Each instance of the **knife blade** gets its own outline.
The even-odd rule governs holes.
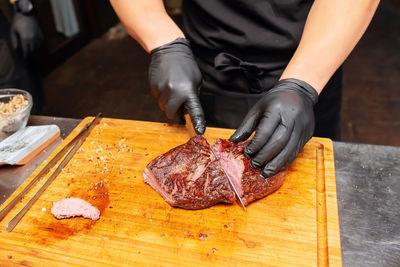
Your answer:
[[[221,163],[221,167],[225,175],[226,176],[229,183],[234,192],[237,199],[239,203],[243,209],[245,212],[246,210],[245,206],[243,202],[243,201],[240,196],[232,181],[230,177],[223,167]],[[219,158],[218,156],[212,147],[208,142],[206,138],[206,141],[211,151],[217,160],[219,160]]]
[[[230,177],[221,164],[221,167],[231,187],[235,194],[236,198],[243,209],[245,212],[246,210],[245,205],[233,183]],[[191,120],[189,114],[185,113],[184,116],[186,124],[186,127],[191,137],[195,136],[197,135],[195,131]],[[205,139],[211,151],[216,159],[219,160],[219,158],[217,154],[209,143],[205,137]]]

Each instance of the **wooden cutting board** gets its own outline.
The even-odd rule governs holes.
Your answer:
[[[69,163],[23,218],[11,234],[5,230],[5,226],[24,206],[43,183],[44,179],[10,212],[0,224],[0,265],[16,264],[34,266],[66,265],[71,266],[116,265],[135,266],[139,265],[158,266],[341,266],[341,254],[334,165],[332,142],[328,139],[312,138],[289,168],[285,182],[277,192],[249,205],[246,213],[237,204],[229,205],[220,204],[207,209],[194,211],[172,208],[149,186],[143,183],[142,173],[145,167],[153,158],[188,140],[189,136],[184,126],[158,123],[103,118],[90,134],[84,143]],[[101,218],[95,222],[81,218],[57,220],[49,213],[53,202],[67,197],[80,197],[95,205],[101,212]],[[212,144],[217,137],[228,138],[234,131],[225,129],[208,128],[206,136]],[[54,156],[91,118],[86,118],[50,157]],[[7,205],[43,166],[45,161],[3,205]]]

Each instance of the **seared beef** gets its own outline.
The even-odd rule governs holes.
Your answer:
[[[98,220],[100,215],[100,211],[89,203],[79,198],[67,198],[57,202],[53,202],[53,206],[51,209],[51,213],[58,219],[64,219],[74,217],[82,216],[89,219],[94,220]]]
[[[261,198],[272,193],[282,185],[285,177],[285,171],[279,173],[267,179],[261,178],[260,171],[251,167],[250,162],[243,154],[244,148],[248,142],[247,141],[236,144],[226,140],[218,139],[213,146],[214,151],[217,153],[223,167],[230,177],[246,206],[251,202]]]
[[[272,193],[282,185],[285,175],[283,171],[265,181],[260,175],[260,171],[252,168],[248,159],[244,157],[243,152],[245,146],[248,142],[242,142],[238,144],[225,140],[218,139],[213,146],[214,150],[218,155],[218,161],[214,156],[203,135],[192,138],[185,144],[179,146],[158,157],[149,163],[143,173],[144,181],[155,189],[170,205],[187,209],[200,209],[209,207],[221,202],[228,203],[233,203],[236,198],[222,169],[222,166],[230,177],[246,205],[251,202]]]
[[[153,187],[170,205],[187,209],[200,209],[209,207],[221,202],[232,203],[235,201],[235,196],[218,162],[212,153],[203,135],[192,138],[185,144],[179,146],[158,157],[149,163],[143,174],[145,182]]]

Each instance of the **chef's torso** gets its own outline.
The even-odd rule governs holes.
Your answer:
[[[286,66],[299,43],[307,16],[313,2],[309,0],[189,0],[183,0],[184,18],[184,25],[185,33],[192,43],[195,54],[204,53],[216,56],[222,52],[230,54],[247,62],[258,63],[265,70],[272,70]]]

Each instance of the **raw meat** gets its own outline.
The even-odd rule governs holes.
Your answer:
[[[197,136],[192,138],[185,144],[179,146],[158,157],[149,163],[143,174],[145,182],[153,187],[170,205],[187,209],[200,209],[209,207],[221,202],[232,203],[235,201],[235,196],[222,170],[218,161],[212,153],[204,136]]]
[[[276,191],[283,183],[285,176],[285,171],[279,173],[267,179],[261,178],[260,171],[251,167],[250,162],[243,154],[244,148],[248,142],[248,141],[238,143],[238,144],[222,139],[217,139],[213,146],[214,151],[218,154],[218,157],[222,166],[228,174],[245,204],[246,206],[251,202],[264,197]]]
[[[236,198],[222,169],[222,166],[228,174],[246,205],[255,200],[270,194],[276,190],[282,185],[285,175],[284,171],[266,180],[261,177],[260,171],[252,168],[248,159],[244,157],[243,152],[245,146],[248,142],[243,142],[236,144],[226,140],[218,139],[213,146],[214,151],[217,153],[218,159],[216,159],[206,141],[204,136],[194,136],[187,143],[179,146],[158,157],[149,163],[143,173],[144,181],[155,189],[170,205],[187,209],[199,209],[206,208],[221,202],[228,203],[233,203]]]
[[[64,219],[74,217],[82,216],[89,219],[94,220],[98,220],[100,216],[100,211],[89,203],[79,198],[67,198],[57,202],[53,202],[53,206],[51,209],[51,213],[58,219]]]

